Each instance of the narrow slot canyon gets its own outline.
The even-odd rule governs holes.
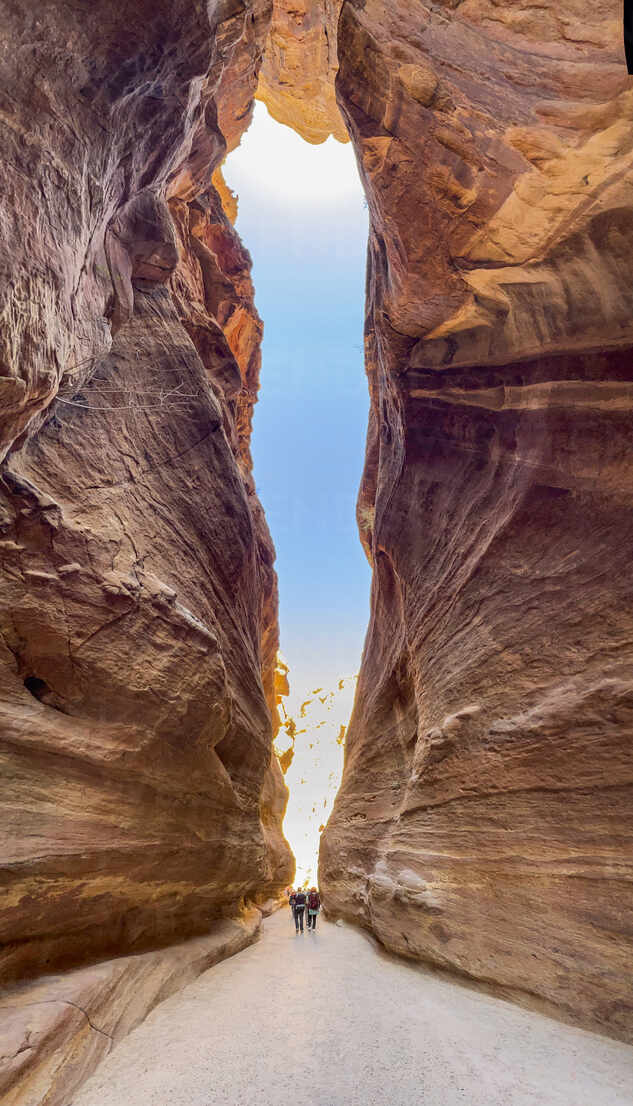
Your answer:
[[[250,127],[221,170],[237,204],[236,231],[249,247],[258,310],[264,321],[261,386],[253,421],[251,448],[256,486],[274,540],[279,591],[280,663],[277,675],[281,725],[274,742],[289,793],[283,830],[296,858],[296,884],[316,884],[320,832],[329,816],[342,772],[344,734],[349,720],[368,616],[370,569],[358,537],[354,506],[361,476],[369,398],[362,355],[364,277],[367,245],[367,210],[351,145],[331,136],[315,145],[282,123],[274,121],[263,104],[257,102]]]
[[[620,5],[474,0],[385,4],[385,0],[80,0],[0,0],[0,242],[0,761],[0,1100],[7,1106],[138,1106],[293,1101],[299,1106],[385,1103],[629,1106],[633,1081],[633,711],[632,248],[633,88],[625,66]],[[295,934],[285,892],[318,883],[324,907],[313,933]]]

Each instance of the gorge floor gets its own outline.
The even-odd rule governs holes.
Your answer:
[[[265,921],[261,941],[212,969],[160,1006],[109,1056],[69,1106],[217,1106],[278,1106],[289,1101],[294,1106],[393,1106],[458,1106],[630,1106],[633,1081],[633,1048],[550,1019],[377,952],[371,941],[356,929],[319,922],[318,932],[296,936],[287,910]]]

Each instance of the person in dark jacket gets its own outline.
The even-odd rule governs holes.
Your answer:
[[[306,906],[306,896],[303,890],[299,889],[295,896],[295,916],[296,932],[304,933],[304,917]]]
[[[316,931],[316,922],[321,904],[320,896],[316,888],[313,886],[307,896],[307,926],[308,930]]]
[[[296,901],[296,893],[292,887],[289,892],[288,898],[288,902],[290,907],[293,920],[296,925],[296,913],[295,909]]]

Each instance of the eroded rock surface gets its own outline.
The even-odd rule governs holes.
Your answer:
[[[74,1101],[78,1089],[100,1063],[156,1006],[220,961],[236,954],[259,936],[261,912],[253,907],[245,910],[239,919],[224,919],[213,925],[209,934],[163,949],[134,956],[120,957],[59,975],[51,975],[15,989],[12,993],[0,995],[0,1092],[4,1106],[66,1106]]]
[[[254,308],[249,259],[222,209],[210,175],[248,123],[270,11],[266,3],[140,2],[124,6],[105,0],[86,6],[51,1],[3,5],[2,111],[3,159],[0,167],[3,239],[0,295],[2,372],[1,599],[2,900],[0,904],[0,963],[3,982],[106,955],[121,954],[207,932],[214,918],[238,912],[244,899],[273,897],[292,877],[292,858],[279,828],[287,793],[272,749],[277,610],[274,552],[250,472],[250,418],[258,387],[260,323]]]
[[[273,0],[273,12],[256,96],[264,101],[273,118],[297,131],[306,141],[316,144],[323,142],[332,134],[340,142],[348,142],[348,134],[337,104],[334,84],[337,71],[337,34],[341,0]]]
[[[633,1037],[633,995],[630,978],[633,858],[633,586],[630,568],[633,533],[631,443],[633,432],[632,312],[630,271],[633,138],[631,82],[622,57],[619,4],[601,0],[589,10],[572,0],[537,7],[480,0],[425,4],[343,3],[339,32],[338,96],[358,155],[371,213],[367,315],[367,359],[372,400],[365,472],[359,500],[359,527],[373,567],[372,613],[347,746],[343,783],[321,849],[321,880],[329,910],[369,925],[388,948],[545,998],[565,1012],[622,1037]]]

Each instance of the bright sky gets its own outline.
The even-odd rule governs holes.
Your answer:
[[[296,883],[315,882],[320,826],[327,821],[342,771],[341,726],[347,726],[368,617],[370,572],[356,532],[355,502],[363,464],[368,405],[362,347],[367,214],[351,145],[341,145],[331,138],[319,147],[307,144],[289,129],[273,121],[262,104],[257,104],[251,127],[224,167],[225,178],[240,200],[236,227],[252,256],[257,308],[264,321],[263,363],[252,443],[255,478],[277,551],[280,603],[281,647],[290,668],[290,696],[285,708],[297,725],[294,758],[286,777],[291,792],[284,828],[297,859]],[[289,743],[282,729],[277,744],[280,749]]]
[[[264,321],[263,362],[259,402],[255,410],[252,447],[255,479],[276,547],[280,595],[281,647],[289,665],[292,700],[300,703],[316,686],[334,687],[339,678],[357,673],[368,616],[369,569],[357,537],[355,503],[363,463],[368,403],[362,346],[367,216],[351,144],[343,145],[331,138],[319,146],[309,145],[289,129],[273,121],[262,104],[256,104],[254,120],[240,147],[228,158],[223,174],[240,201],[236,227],[252,256],[257,308]]]
[[[343,765],[345,731],[351,710],[357,677],[340,679],[333,689],[320,689],[297,707],[292,721],[295,727],[294,757],[285,777],[290,793],[284,824],[284,832],[292,847],[297,861],[295,884],[310,886],[317,883],[318,852],[321,832],[331,813],[333,803],[340,784]],[[278,751],[282,752],[292,744],[283,724],[275,744]]]

